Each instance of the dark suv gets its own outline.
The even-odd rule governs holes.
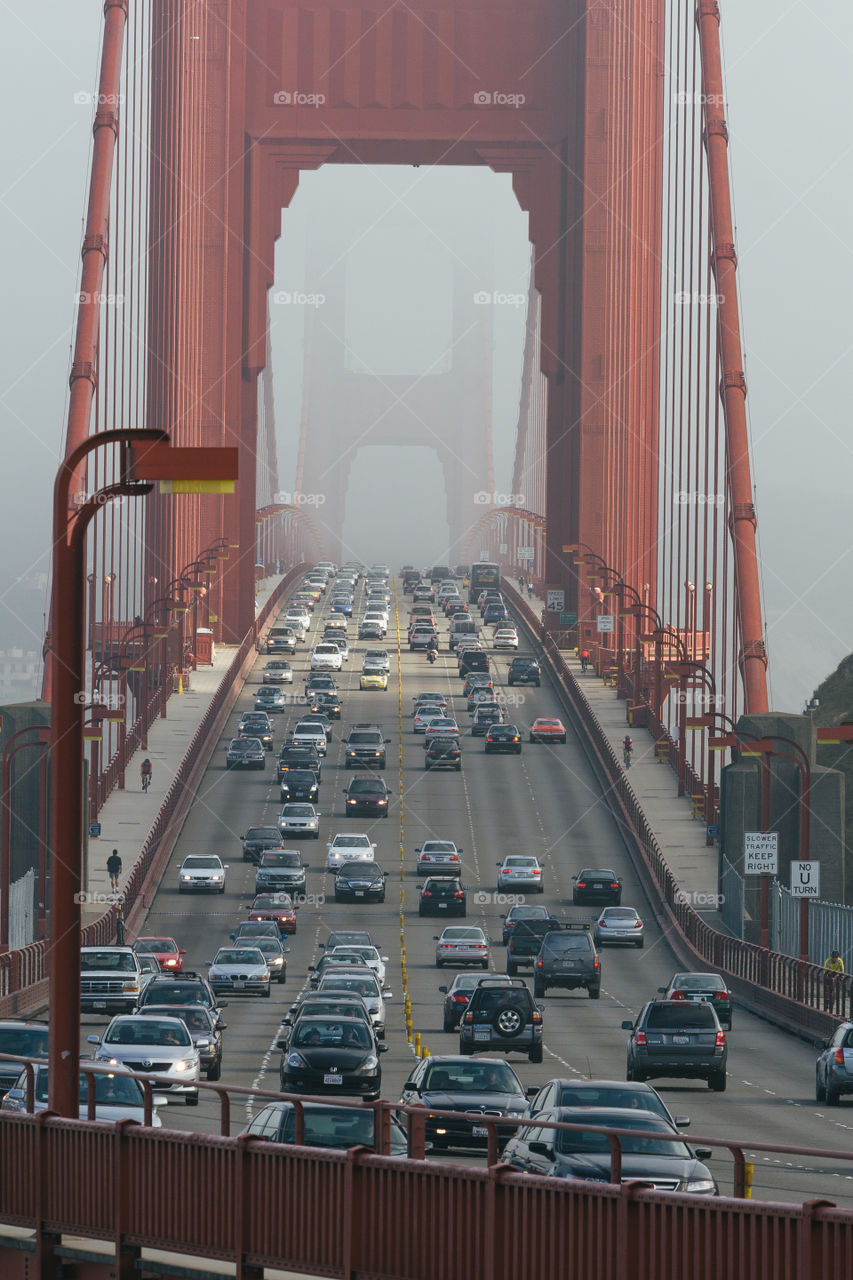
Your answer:
[[[469,1001],[459,1025],[460,1053],[466,1055],[497,1050],[505,1053],[524,1052],[532,1063],[541,1063],[543,1059],[543,1022],[541,1010],[534,1003],[529,990],[521,978],[507,982],[507,978],[482,978],[471,993]]]
[[[390,740],[385,738],[380,729],[358,729],[352,728],[345,741],[345,767],[348,771],[353,767],[386,769],[386,745]]]
[[[227,1002],[221,1001],[211,988],[206,978],[196,972],[184,970],[179,974],[166,974],[153,976],[143,990],[138,1001],[139,1010],[150,1005],[167,1006],[201,1005],[216,1012],[225,1007]]]
[[[490,668],[490,662],[489,655],[480,649],[465,649],[459,659],[458,670],[459,677],[463,677],[472,671],[481,672],[488,672]]]
[[[544,995],[548,987],[559,987],[569,989],[586,988],[590,999],[599,999],[601,986],[601,965],[588,924],[570,923],[548,933],[543,939],[534,963],[534,993],[537,997]]]
[[[551,932],[561,927],[561,921],[547,915],[543,918],[520,919],[507,937],[506,972],[511,976],[515,976],[520,966],[533,966],[538,956],[543,939]]]
[[[635,1022],[623,1021],[622,1028],[631,1032],[628,1046],[626,1079],[640,1081],[662,1077],[705,1079],[713,1091],[723,1092],[726,1087],[727,1044],[725,1035],[712,1004],[700,1001],[678,1000],[657,1000],[644,1005]]]
[[[244,836],[241,836],[243,861],[259,863],[262,854],[268,849],[281,847],[281,835],[277,827],[250,827]]]
[[[276,771],[280,782],[289,770],[311,770],[315,773],[318,782],[322,780],[322,769],[320,757],[315,747],[308,745],[298,745],[286,744],[281,750]]]
[[[512,659],[509,666],[507,682],[510,687],[516,684],[532,684],[539,687],[541,683],[541,669],[538,661],[534,658],[518,656]]]
[[[426,745],[424,761],[424,766],[427,771],[435,767],[449,767],[461,772],[462,766],[462,755],[458,740],[453,736],[432,738]]]
[[[433,876],[428,878],[419,893],[418,914],[422,917],[430,915],[454,915],[463,917],[467,916],[466,893],[458,877],[446,876]]]

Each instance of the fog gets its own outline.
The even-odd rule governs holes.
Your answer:
[[[852,248],[850,240],[853,8],[848,1],[721,0],[756,493],[773,703],[794,711],[852,646],[851,539],[847,522],[853,443],[847,404],[853,371]],[[0,207],[4,303],[0,325],[0,428],[3,440],[0,517],[0,647],[40,648],[49,544],[51,487],[61,450],[91,129],[91,108],[74,103],[74,93],[95,86],[102,6],[87,0],[35,7],[30,0],[7,0],[0,11],[4,136]],[[353,256],[352,273],[377,273],[373,291],[359,290],[361,306],[352,310],[344,335],[347,359],[391,375],[435,367],[450,328],[446,300],[452,270],[461,271],[488,226],[494,289],[514,292],[526,276],[526,227],[503,179],[479,170],[366,172],[345,166],[304,175],[284,225],[276,266],[276,289],[303,287],[305,231],[319,217],[339,220],[343,233],[385,193],[389,210]],[[374,446],[364,442],[353,458],[343,534],[353,556],[423,563],[441,552],[449,537],[441,471],[431,445]],[[496,486],[509,488],[521,352],[522,308],[494,308],[492,369],[483,369],[484,388],[491,382]],[[282,485],[292,476],[301,414],[302,320],[295,312],[274,316],[274,362]],[[456,211],[443,258],[428,227],[442,220],[449,206]]]

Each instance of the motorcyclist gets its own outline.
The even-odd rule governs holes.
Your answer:
[[[430,641],[427,648],[427,659],[432,665],[436,660],[438,649],[437,640],[433,637]]]

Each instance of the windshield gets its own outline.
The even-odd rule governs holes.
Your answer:
[[[375,998],[379,993],[379,987],[374,977],[365,977],[338,975],[333,973],[323,977],[321,986],[325,989],[332,989],[350,991],[368,998]]]
[[[286,853],[268,853],[263,856],[261,865],[265,868],[270,867],[301,867],[301,855],[297,852],[288,852]]]
[[[690,1159],[689,1150],[683,1142],[655,1136],[635,1137],[621,1137],[622,1151],[627,1154],[642,1154]],[[562,1153],[610,1153],[610,1144],[606,1134],[567,1131],[559,1131],[557,1149]],[[647,1131],[651,1134],[659,1135],[664,1127],[660,1122],[650,1117],[645,1118],[635,1113],[624,1117],[615,1117],[611,1111],[600,1114],[591,1111],[587,1117],[572,1117],[572,1122],[587,1122],[604,1126],[621,1127]]]
[[[384,784],[380,779],[374,780],[353,781],[350,785],[349,790],[351,794],[367,793],[377,791],[384,791]]]
[[[574,934],[557,932],[550,932],[543,944],[543,948],[556,951],[565,950],[589,951],[589,939],[585,933]]]
[[[95,971],[136,972],[136,957],[131,953],[103,951],[91,952],[84,951],[81,955],[81,971],[85,973]]]
[[[703,991],[709,990],[714,991],[724,989],[725,985],[720,975],[708,974],[690,974],[686,973],[676,975],[671,984],[671,988],[688,988]]]
[[[291,1038],[291,1046],[296,1047],[353,1048],[368,1049],[372,1047],[372,1036],[366,1024],[362,1021],[345,1022],[340,1020],[323,1020],[312,1018],[304,1018],[299,1020]]]
[[[505,860],[505,866],[510,867],[535,867],[538,861],[533,857],[525,857],[507,857]]]
[[[169,1045],[182,1046],[191,1046],[191,1039],[185,1026],[175,1019],[162,1020],[147,1018],[118,1019],[108,1030],[104,1038],[104,1044],[128,1044],[165,1046]]]
[[[7,1027],[0,1029],[0,1053],[25,1057],[46,1057],[48,1050],[48,1028],[27,1028]]]
[[[363,732],[351,732],[348,739],[348,743],[369,743],[367,744],[377,743],[380,739],[379,733]]]
[[[95,1073],[95,1098],[97,1102],[113,1106],[129,1106],[142,1108],[144,1104],[142,1089],[138,1082],[127,1074]],[[47,1068],[36,1072],[35,1099],[39,1102],[48,1103],[49,1075]],[[81,1072],[80,1081],[80,1105],[88,1104],[89,1092],[89,1076]]]
[[[245,837],[245,841],[273,840],[272,841],[278,842],[280,835],[277,829],[273,827],[253,827],[248,830]]]
[[[422,852],[427,853],[445,852],[452,853],[456,853],[456,846],[452,842],[442,841],[426,841],[422,847]]]
[[[201,1006],[190,1006],[172,1010],[170,1006],[169,1016],[178,1016],[190,1031],[207,1034],[211,1031],[210,1023],[206,1009]],[[162,1016],[162,1009],[152,1008],[145,1011],[145,1016]]]
[[[139,938],[134,946],[145,952],[151,952],[165,954],[174,954],[178,952],[177,944],[171,939],[165,938],[152,938]]]
[[[222,870],[222,865],[220,859],[216,856],[207,857],[200,856],[185,859],[183,866],[185,870],[202,869],[213,869]]]
[[[466,941],[471,940],[479,942],[484,942],[485,938],[482,930],[475,927],[468,928],[462,927],[453,927],[445,930],[440,938],[442,942]]]
[[[312,772],[305,770],[289,770],[286,782],[286,786],[312,786],[316,780]]]
[[[313,806],[309,804],[291,804],[284,806],[283,817],[314,817],[314,813]]]
[[[334,848],[363,848],[368,849],[372,847],[368,837],[365,835],[339,835],[334,838],[332,844]]]
[[[247,965],[257,965],[264,962],[257,948],[233,949],[222,949],[217,953],[214,963],[218,965],[228,964]]]
[[[653,1005],[649,1010],[646,1026],[650,1029],[677,1027],[679,1029],[708,1031],[716,1027],[716,1016],[713,1009],[707,1004],[683,1002],[676,1005]]]
[[[523,1092],[513,1071],[506,1064],[485,1062],[476,1062],[461,1064],[451,1062],[432,1066],[427,1075],[424,1087],[430,1091],[461,1092],[465,1093],[500,1092],[523,1096]]]
[[[155,979],[156,986],[149,986],[144,994],[157,997],[155,1002],[170,1006],[190,1003],[201,1005],[208,1005],[208,998],[205,988],[200,985],[192,984],[161,984]]]
[[[664,1104],[653,1090],[621,1089],[616,1085],[610,1086],[574,1087],[569,1083],[560,1089],[558,1105],[568,1107],[596,1107],[617,1108],[631,1111],[639,1109],[656,1113],[668,1120],[668,1115]],[[634,1127],[626,1119],[625,1127]]]

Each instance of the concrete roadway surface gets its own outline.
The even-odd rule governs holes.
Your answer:
[[[495,865],[509,851],[534,852],[545,868],[544,904],[567,918],[593,919],[597,909],[572,907],[571,876],[587,864],[613,866],[624,882],[623,902],[648,915],[648,904],[617,833],[616,824],[570,727],[567,745],[528,745],[525,734],[522,756],[485,756],[482,739],[471,737],[455,659],[446,646],[446,624],[436,665],[406,647],[408,600],[396,585],[402,646],[402,699],[398,697],[396,632],[393,602],[386,644],[392,659],[388,691],[358,691],[363,643],[354,642],[340,681],[344,709],[322,768],[320,839],[301,846],[309,869],[308,895],[321,895],[321,903],[300,908],[297,933],[289,938],[287,983],[273,986],[271,999],[231,996],[225,1015],[223,1082],[278,1089],[280,1020],[308,981],[307,967],[323,955],[318,945],[334,927],[365,928],[389,959],[388,1053],[383,1056],[383,1096],[396,1101],[415,1059],[405,1033],[399,938],[400,842],[399,705],[402,701],[403,827],[406,947],[414,1030],[433,1054],[458,1053],[458,1036],[442,1032],[442,998],[437,988],[452,981],[453,970],[434,968],[434,940],[442,921],[418,916],[414,849],[426,838],[451,838],[464,849],[464,882],[469,889],[467,923],[481,925],[492,938],[491,969],[505,971]],[[239,836],[251,825],[274,824],[280,807],[274,764],[286,726],[299,717],[298,705],[275,717],[276,748],[264,773],[225,771],[224,752],[239,714],[250,707],[266,656],[260,655],[208,767],[143,931],[172,936],[187,950],[185,967],[203,971],[253,900],[254,866],[242,862]],[[727,1092],[715,1094],[701,1081],[652,1081],[673,1113],[691,1115],[690,1134],[849,1150],[853,1101],[829,1110],[813,1101],[815,1049],[736,1007],[729,1047]],[[545,1058],[540,1066],[515,1053],[507,1057],[526,1088],[560,1076],[625,1079],[626,1032],[619,1027],[680,967],[656,925],[649,922],[644,949],[609,947],[602,952],[602,999],[591,1002],[585,992],[550,991],[545,998]],[[389,739],[386,778],[393,794],[389,819],[345,819],[342,791],[351,776],[342,766],[341,733],[353,721],[379,722]],[[853,1209],[853,1163],[755,1155],[754,1197],[795,1202],[820,1196]],[[335,905],[332,876],[325,871],[326,842],[336,831],[366,830],[377,843],[377,859],[389,872],[386,904]],[[463,731],[463,771],[425,772],[422,739],[411,731],[412,696],[421,689],[445,692]],[[224,896],[178,895],[177,866],[186,854],[218,852],[230,865]],[[508,658],[499,654],[492,664],[497,683],[512,702],[507,713],[524,730],[537,715],[563,713],[545,675],[542,688],[505,688]],[[218,1107],[203,1098],[196,1109],[173,1102],[159,1111],[164,1126],[218,1133]],[[311,632],[292,660],[295,681],[284,692],[301,693],[311,642],[327,613],[328,594],[313,614]],[[710,1164],[724,1194],[731,1188],[731,1158],[720,1150]],[[231,1132],[238,1133],[258,1105],[234,1099]],[[84,1019],[83,1051],[92,1052],[85,1039],[104,1019]],[[363,590],[360,585],[349,634],[356,636]]]

